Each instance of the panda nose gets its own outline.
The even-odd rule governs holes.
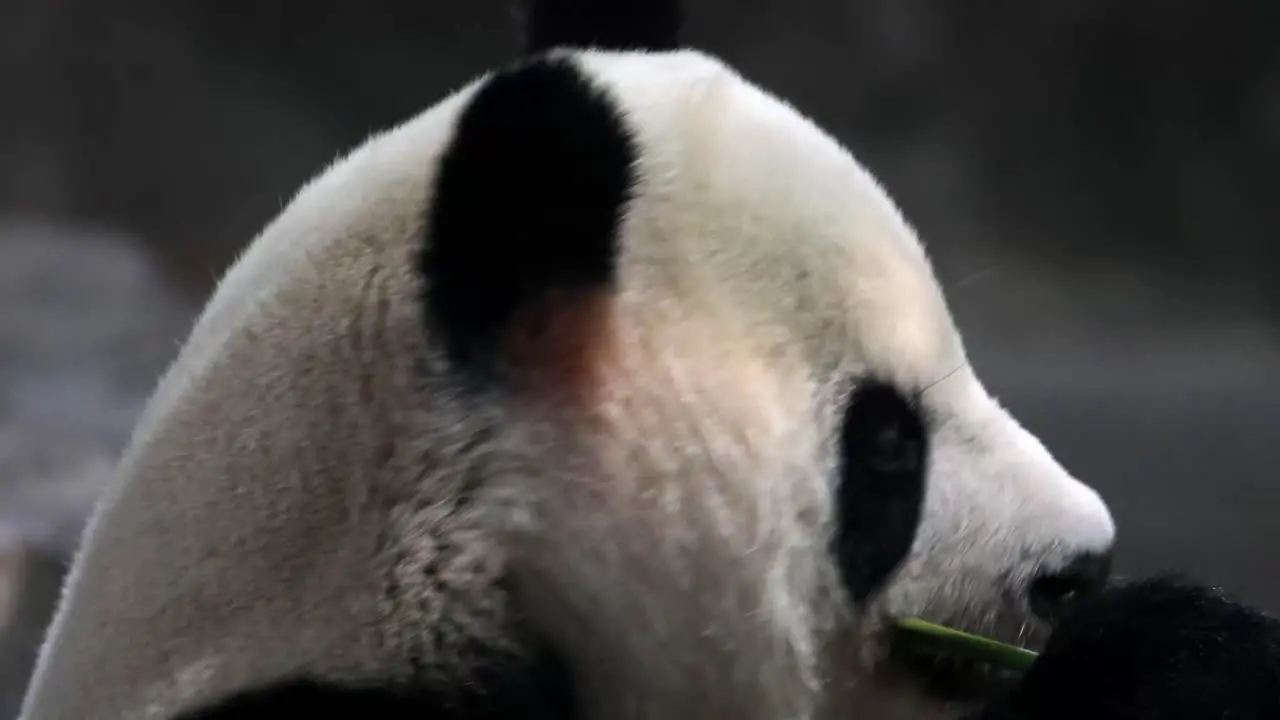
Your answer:
[[[1057,621],[1076,601],[1097,593],[1105,587],[1111,572],[1112,558],[1110,553],[1086,553],[1077,556],[1059,569],[1036,576],[1029,586],[1029,602],[1032,612],[1044,620]]]

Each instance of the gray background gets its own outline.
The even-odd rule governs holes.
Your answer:
[[[897,198],[928,244],[981,376],[1072,470],[1101,490],[1119,518],[1123,572],[1183,569],[1280,612],[1276,517],[1280,491],[1270,454],[1280,442],[1280,283],[1276,283],[1280,233],[1280,4],[1269,0],[1051,0],[960,3],[936,0],[690,0],[689,37],[806,111],[854,149]],[[0,718],[11,716],[68,550],[145,397],[224,265],[310,174],[371,131],[402,120],[515,51],[515,25],[508,2],[399,0],[0,0],[0,618]]]

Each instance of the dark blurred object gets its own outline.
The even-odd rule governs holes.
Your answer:
[[[0,718],[16,717],[28,677],[54,608],[65,569],[66,555],[34,544],[20,536],[0,533]]]
[[[0,409],[0,719],[12,718],[53,605],[64,568],[73,553],[82,524],[103,485],[113,475],[117,454],[132,432],[137,415],[190,324],[192,311],[166,284],[149,258],[128,236],[69,223],[0,221]]]
[[[1226,598],[1214,590],[1186,581],[1161,578],[1113,588],[1084,602],[1061,622],[1038,659],[1008,696],[972,720],[1261,720],[1280,718],[1280,621]]]
[[[1280,155],[1280,4],[1256,0],[1150,0],[959,4],[935,0],[802,0],[689,0],[688,23],[693,43],[729,58],[749,75],[789,97],[860,151],[929,236],[944,244],[956,219],[930,199],[929,177],[908,167],[915,145],[940,145],[959,158],[989,239],[1005,251],[1082,270],[1121,263],[1151,269],[1153,254],[1170,281],[1216,297],[1280,310],[1280,288],[1268,278],[1280,254],[1274,235],[1280,224],[1273,169]],[[0,142],[10,158],[0,178],[0,202],[121,222],[142,231],[201,291],[304,179],[368,133],[405,119],[515,50],[514,0],[432,3],[419,0],[63,0],[10,0],[0,12],[10,109],[0,121]]]

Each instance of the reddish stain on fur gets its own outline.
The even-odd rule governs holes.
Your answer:
[[[505,343],[509,377],[517,389],[537,397],[552,397],[590,403],[595,399],[603,381],[603,372],[614,346],[613,319],[614,302],[608,292],[593,289],[558,291],[520,313],[511,324]]]

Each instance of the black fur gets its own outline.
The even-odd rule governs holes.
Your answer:
[[[426,222],[427,246],[420,264],[425,277],[425,312],[455,365],[472,372],[491,373],[501,359],[499,346],[517,313],[563,290],[610,290],[614,281],[618,225],[634,185],[635,144],[616,107],[567,59],[542,59],[494,75],[478,91],[458,122],[454,139],[441,160],[435,194]]]
[[[987,709],[973,720],[1274,720],[1280,717],[1280,622],[1227,599],[1217,592],[1178,580],[1162,578],[1116,587],[1081,603],[1060,623],[1040,658],[1004,701]]]
[[[1074,603],[1095,594],[1105,588],[1111,573],[1112,557],[1110,552],[1100,553],[1089,552],[1078,555],[1064,566],[1038,576],[1030,584],[1028,595],[1030,607],[1035,614],[1048,621],[1055,621],[1067,612]]]
[[[422,687],[355,687],[307,678],[292,679],[238,694],[201,709],[181,714],[173,720],[281,720],[285,718],[366,718],[380,720],[571,720],[576,717],[571,677],[567,665],[551,654],[545,654],[532,661],[492,662],[481,667],[472,682],[439,693]]]
[[[556,47],[594,48],[606,50],[643,50],[660,51],[677,49],[681,19],[679,4],[676,0],[528,0],[525,9],[525,43],[527,52],[536,53]]]
[[[383,720],[407,720],[418,718],[459,717],[447,713],[441,714],[429,703],[399,690],[348,687],[309,679],[287,681],[235,695],[208,707],[179,715],[173,720],[264,720],[296,716],[302,718],[333,716],[344,718],[368,717]]]
[[[836,491],[836,525],[833,550],[846,587],[856,601],[863,602],[884,583],[910,551],[920,519],[925,490],[928,440],[924,421],[916,405],[893,386],[873,381],[860,382],[846,405],[839,438],[840,476]]]

